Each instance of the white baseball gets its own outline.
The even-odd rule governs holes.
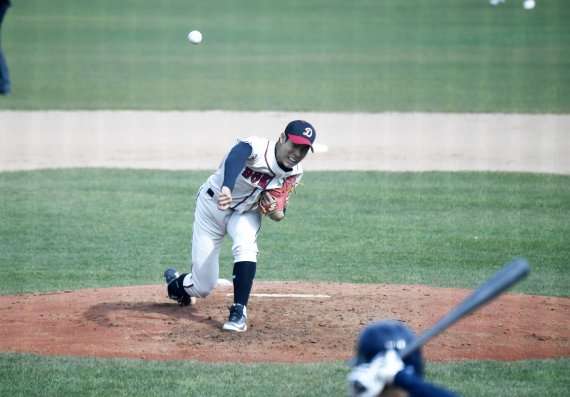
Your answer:
[[[188,34],[188,40],[193,44],[199,44],[202,40],[202,35],[200,31],[194,30]]]
[[[535,5],[535,0],[525,0],[523,4],[523,5],[526,10],[530,10],[534,8],[536,4]]]

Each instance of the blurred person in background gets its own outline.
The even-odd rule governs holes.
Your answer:
[[[8,95],[11,89],[10,84],[9,72],[5,57],[4,56],[1,45],[1,27],[6,13],[11,4],[9,0],[0,0],[0,95]]]

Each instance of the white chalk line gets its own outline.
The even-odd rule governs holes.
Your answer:
[[[281,294],[259,293],[254,293],[249,296],[256,297],[281,298],[308,298],[312,299],[329,298],[331,297],[329,295],[317,294]],[[232,296],[235,294],[231,293],[228,293],[227,296]]]
[[[330,295],[318,294],[303,294],[287,293],[283,294],[283,293],[279,294],[269,293],[254,293],[249,296],[255,297],[268,298],[304,298],[313,299],[330,298]],[[222,286],[227,285],[232,285],[232,282],[228,280],[219,278],[218,281],[218,285]],[[227,296],[233,296],[233,293],[228,293]]]

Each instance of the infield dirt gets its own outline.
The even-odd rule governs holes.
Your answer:
[[[168,299],[163,285],[71,291],[44,294],[1,296],[0,303],[3,325],[0,329],[0,351],[33,352],[38,354],[119,357],[164,360],[196,360],[206,362],[314,362],[349,359],[353,355],[356,336],[363,326],[376,319],[389,318],[400,320],[418,332],[426,330],[471,292],[466,290],[379,284],[369,285],[336,283],[256,282],[253,292],[249,305],[249,330],[241,335],[220,330],[228,314],[227,308],[232,302],[232,286],[220,286],[208,298],[198,301],[198,305],[182,308]],[[510,360],[535,359],[570,356],[568,340],[570,299],[564,298],[531,296],[508,293],[459,322],[427,344],[424,350],[425,358],[431,361],[474,359]],[[263,296],[292,293],[293,297]],[[309,295],[322,295],[314,299]]]

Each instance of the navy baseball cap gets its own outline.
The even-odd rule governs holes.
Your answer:
[[[305,145],[309,146],[312,152],[314,152],[313,144],[316,138],[316,132],[313,126],[309,123],[303,120],[294,120],[289,123],[285,129],[285,133],[288,137],[294,144]]]
[[[357,352],[356,357],[351,360],[351,364],[354,366],[366,363],[370,363],[377,354],[382,353],[390,349],[394,349],[398,352],[403,349],[416,338],[415,334],[407,327],[398,321],[390,320],[387,320],[374,323],[364,328],[359,336],[357,344]],[[413,368],[413,372],[418,376],[423,377],[423,360],[421,350],[419,348],[403,359],[404,366]]]

